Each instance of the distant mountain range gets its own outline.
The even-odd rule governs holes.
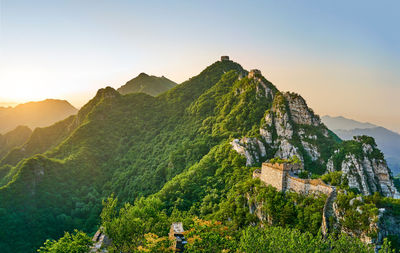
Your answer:
[[[118,89],[118,92],[122,94],[135,93],[145,93],[152,96],[156,96],[176,86],[176,83],[163,76],[161,77],[154,76],[150,76],[145,73],[141,73],[136,77],[129,81]]]
[[[343,117],[342,116],[332,117],[327,115],[322,117],[322,120],[328,127],[329,128],[333,130],[338,130],[336,129],[345,130],[359,129],[374,128],[378,126],[367,122],[361,122]]]
[[[0,133],[4,134],[14,129],[18,126],[23,125],[33,129],[37,127],[43,127],[48,126],[54,123],[64,119],[71,115],[76,114],[78,110],[65,100],[48,99],[43,101],[35,102],[30,102],[18,105],[14,107],[0,107]]]
[[[375,125],[370,123],[365,123],[350,119],[345,118],[341,116],[337,117],[323,116],[322,119],[323,123],[330,129],[336,133],[341,139],[346,140],[353,139],[353,136],[362,135],[366,135],[374,137],[379,147],[383,152],[390,168],[391,168],[395,176],[400,173],[400,134],[397,133],[380,126]]]

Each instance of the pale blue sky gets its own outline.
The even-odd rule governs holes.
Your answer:
[[[306,99],[311,107],[319,114],[341,115],[363,121],[370,121],[400,132],[400,12],[400,4],[396,1],[196,1],[40,1],[0,0],[0,102],[36,100],[47,98],[64,98],[79,107],[94,95],[98,89],[107,85],[118,87],[141,72],[157,75],[164,75],[177,82],[181,82],[196,74],[225,54],[241,64],[247,69],[257,68],[280,89],[298,92]]]

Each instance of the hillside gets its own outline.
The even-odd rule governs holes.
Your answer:
[[[383,127],[377,126],[367,123],[363,123],[341,117],[340,120],[338,116],[333,118],[328,116],[322,117],[322,121],[340,137],[344,140],[349,140],[353,139],[353,136],[364,135],[370,136],[374,138],[379,147],[384,154],[389,166],[393,170],[394,175],[398,175],[400,172],[400,134],[389,130]],[[341,120],[345,119],[345,121]]]
[[[13,130],[3,135],[0,134],[0,161],[3,157],[3,156],[7,154],[10,150],[23,144],[27,141],[32,132],[28,127],[22,126],[18,126]]]
[[[140,93],[145,93],[152,96],[156,96],[172,88],[177,85],[176,83],[163,76],[161,77],[154,76],[150,76],[145,73],[141,73],[136,77],[129,81],[124,85],[117,89],[122,94],[137,93],[142,92]]]
[[[34,133],[24,146],[15,150],[2,160],[1,166],[8,172],[1,180],[0,195],[0,248],[5,252],[34,252],[47,238],[58,238],[75,228],[93,234],[101,223],[113,240],[116,251],[131,252],[144,245],[146,233],[153,233],[157,236],[166,236],[171,222],[177,219],[184,220],[186,226],[194,226],[195,217],[221,222],[238,233],[244,233],[250,224],[268,224],[288,229],[285,233],[299,233],[308,238],[316,237],[321,226],[322,212],[326,196],[304,196],[295,193],[285,194],[252,179],[253,170],[271,158],[300,160],[304,167],[303,177],[324,177],[333,185],[341,185],[346,192],[378,193],[389,198],[397,196],[389,170],[373,140],[366,138],[343,142],[321,122],[319,117],[307,105],[305,100],[298,94],[281,92],[256,70],[249,72],[233,61],[223,60],[210,65],[198,75],[156,97],[141,93],[123,95],[109,87],[100,90],[76,115]],[[260,220],[250,210],[253,203],[264,203],[265,220]],[[353,167],[347,163],[347,156],[354,157],[353,165],[357,165],[358,172],[364,172],[362,179],[355,177]],[[358,218],[369,221],[373,213],[364,211],[364,215],[352,216],[357,224]],[[367,208],[377,210],[375,204],[368,203]],[[353,229],[350,223],[344,223],[344,229]],[[102,206],[102,199],[113,196]],[[226,247],[221,241],[213,246]],[[369,160],[367,166],[359,161]],[[232,234],[232,238],[240,237]]]
[[[19,125],[23,125],[27,126],[32,129],[39,127],[43,127],[48,126],[69,116],[77,113],[77,109],[72,106],[71,104],[64,100],[47,99],[42,101],[36,102],[31,102],[23,104],[20,104],[14,107],[9,107],[5,108],[3,107],[0,111],[0,133],[5,133],[14,129]]]

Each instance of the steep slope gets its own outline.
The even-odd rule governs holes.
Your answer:
[[[196,97],[216,83],[223,73],[233,69],[241,70],[241,66],[233,62],[225,63],[217,62],[189,81],[182,84],[164,97],[156,98],[140,93],[123,96],[111,88],[99,90],[95,98],[82,108],[76,117],[77,126],[70,136],[66,137],[60,145],[47,151],[45,156],[35,156],[20,163],[11,169],[13,176],[6,186],[0,187],[0,202],[2,213],[0,229],[0,243],[5,252],[24,252],[37,248],[46,238],[59,236],[65,231],[77,227],[90,231],[94,230],[98,221],[98,215],[101,209],[101,198],[115,192],[122,198],[132,201],[138,196],[156,192],[167,180],[192,164],[206,153],[212,143],[208,143],[206,138],[200,137],[194,142],[190,142],[197,131],[187,125],[195,125],[197,121],[188,121],[181,116],[185,114],[185,105],[190,104],[192,98]],[[182,158],[180,153],[189,147],[193,148],[192,154],[188,153]],[[31,234],[29,240],[23,235],[27,233]],[[167,165],[174,163],[173,167]],[[188,96],[184,99],[181,95]]]
[[[47,100],[36,102],[31,102],[23,104],[18,105],[15,107],[4,108],[0,112],[0,133],[4,133],[10,131],[19,125],[25,125],[32,129],[39,127],[44,127],[52,124],[56,122],[64,119],[71,115],[75,114],[78,110],[71,105],[71,104],[64,100],[47,99]]]
[[[368,123],[363,123],[341,117],[335,117],[323,116],[322,121],[339,136],[342,140],[352,140],[354,136],[365,135],[370,136],[374,138],[378,146],[382,151],[389,166],[395,175],[398,175],[400,172],[400,134],[389,130],[383,127],[372,125]],[[344,118],[344,121],[340,120]]]
[[[400,195],[395,187],[393,181],[393,176],[385,161],[383,153],[378,149],[374,139],[372,137],[364,136],[357,136],[351,141],[344,141],[334,153],[327,163],[327,167],[328,171],[333,172],[339,170],[342,172],[342,177],[345,177],[348,182],[348,186],[352,189],[355,189],[364,195],[371,195],[376,192],[380,192],[384,196],[400,199]]]
[[[136,93],[140,92],[148,94],[152,96],[156,96],[172,88],[177,85],[176,83],[163,76],[161,77],[154,76],[150,76],[145,73],[141,73],[136,77],[129,81],[124,85],[117,90],[122,94]]]
[[[138,209],[125,215],[135,215],[146,209],[141,206],[156,200],[157,207],[151,207],[149,213],[167,215],[178,212],[188,212],[194,215],[216,217],[224,221],[232,218],[239,224],[246,224],[238,214],[247,217],[248,209],[242,202],[235,202],[235,189],[251,178],[252,167],[274,157],[290,158],[295,155],[304,162],[305,170],[321,176],[326,170],[326,163],[341,141],[324,126],[302,98],[297,94],[281,92],[257,71],[248,72],[235,62],[225,60],[214,63],[196,76],[156,97],[141,93],[122,95],[110,87],[99,90],[95,97],[64,125],[71,126],[65,135],[55,126],[42,129],[41,137],[49,132],[58,129],[51,142],[37,148],[32,139],[32,150],[42,153],[18,162],[14,160],[3,160],[5,165],[10,167],[6,184],[0,188],[0,247],[5,252],[29,252],[38,247],[45,239],[60,237],[63,232],[78,228],[88,232],[94,232],[98,224],[102,198],[115,194],[123,202],[132,202],[141,197],[149,197],[138,201]],[[299,227],[304,231],[311,229],[315,234],[320,225],[321,200],[314,206],[310,198],[294,197],[294,201],[286,201],[283,194],[269,188],[269,193],[286,203],[286,210],[295,210],[302,224],[296,224],[291,215],[280,216],[281,210],[275,210],[277,224],[288,224]],[[295,208],[293,203],[304,203],[316,218],[303,213],[302,208]],[[227,214],[230,205],[235,205],[235,215]],[[132,239],[128,229],[121,236]],[[252,183],[241,189],[253,188]],[[28,154],[22,153],[21,159]],[[142,218],[141,223],[148,222]]]
[[[18,126],[18,127],[11,131],[3,135],[0,134],[0,159],[12,149],[16,147],[21,145],[27,141],[32,132],[28,127],[24,126]]]
[[[370,136],[375,139],[378,146],[384,154],[387,161],[388,165],[396,176],[400,173],[400,134],[391,131],[385,128],[381,127],[374,127],[376,128],[360,129],[344,130],[338,129],[334,132],[343,139],[346,140],[352,140],[353,136],[364,135]]]

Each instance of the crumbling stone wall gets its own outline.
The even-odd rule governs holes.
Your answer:
[[[332,187],[324,183],[319,179],[303,179],[290,175],[299,170],[300,166],[291,165],[287,164],[277,164],[263,163],[261,170],[257,170],[253,172],[253,178],[260,178],[261,181],[276,188],[280,191],[284,191],[291,190],[301,194],[316,193],[322,193],[328,195],[332,192]]]
[[[324,183],[319,179],[302,179],[294,177],[288,175],[286,179],[286,190],[292,190],[296,192],[304,194],[315,193],[322,193],[328,195],[332,192],[332,188]]]

